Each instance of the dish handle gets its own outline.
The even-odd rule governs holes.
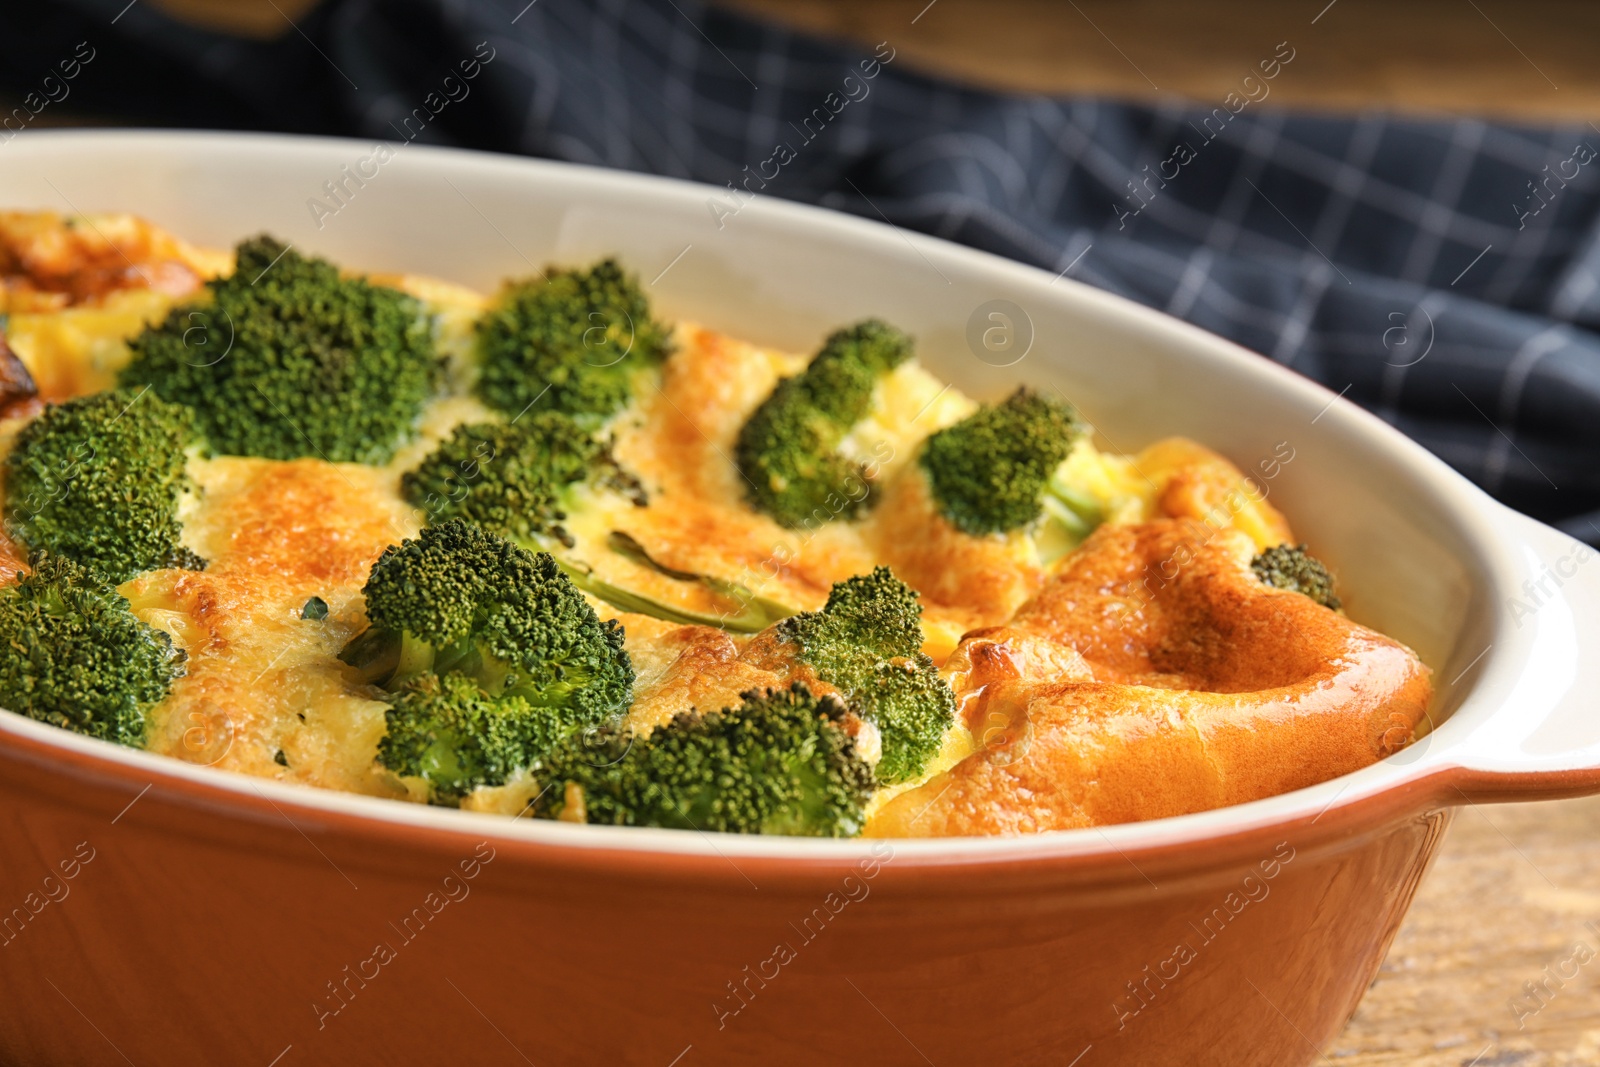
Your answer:
[[[1521,651],[1509,666],[1516,677],[1500,687],[1485,679],[1513,708],[1474,731],[1466,750],[1453,753],[1456,765],[1448,776],[1450,786],[1470,803],[1566,798],[1600,794],[1600,551],[1533,519],[1506,509],[1501,520],[1526,576],[1518,591],[1500,606],[1506,617],[1500,638]]]

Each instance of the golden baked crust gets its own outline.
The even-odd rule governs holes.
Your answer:
[[[46,311],[99,302],[112,293],[125,290],[153,290],[175,297],[191,295],[207,279],[231,268],[230,255],[203,252],[142,219],[125,213],[64,217],[54,213],[0,211],[0,311]]]
[[[390,796],[405,796],[405,786],[373,761],[384,729],[384,704],[348,680],[336,654],[366,624],[361,589],[372,564],[388,545],[417,533],[416,515],[399,498],[394,476],[380,469],[310,460],[280,461],[226,457],[191,464],[203,491],[198,505],[185,524],[185,539],[209,561],[205,571],[159,570],[138,577],[121,587],[139,616],[168,632],[187,655],[186,671],[151,717],[149,749],[187,761],[330,788]],[[315,595],[329,604],[327,620],[301,619],[301,608]]]
[[[1190,521],[1160,520],[1133,526],[1103,526],[1007,627],[969,634],[946,666],[978,748],[953,768],[883,805],[866,830],[872,836],[1022,833],[1144,820],[1250,801],[1311,785],[1365,766],[1408,744],[1432,697],[1428,670],[1409,649],[1297,594],[1266,587],[1249,570],[1254,547],[1241,532]]]

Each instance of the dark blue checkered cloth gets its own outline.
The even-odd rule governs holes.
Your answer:
[[[1272,108],[1273,80],[1294,78],[1295,41],[1279,46],[1231,97],[1207,103],[1137,106],[1099,99],[1008,95],[968,89],[913,73],[889,40],[875,50],[843,47],[684,0],[330,0],[272,42],[237,41],[179,25],[138,0],[72,0],[52,5],[10,5],[0,16],[0,80],[18,100],[86,40],[96,55],[72,83],[73,107],[125,122],[324,133],[469,146],[740,185],[754,172],[769,195],[822,204],[1011,256],[1161,308],[1294,368],[1383,416],[1507,503],[1600,543],[1600,130],[1589,126],[1535,128],[1477,121],[1315,117]]]

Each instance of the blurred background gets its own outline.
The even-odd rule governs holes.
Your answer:
[[[337,134],[397,145],[414,140],[738,183],[780,143],[805,147],[763,190],[971,243],[1170,311],[1310,376],[1400,427],[1499,498],[1591,543],[1600,543],[1600,173],[1599,5],[1568,0],[1231,0],[1197,5],[1167,0],[633,0],[60,0],[0,10],[0,145],[32,129],[77,125],[178,126]],[[1463,810],[1376,984],[1331,1055],[1338,1064],[1562,1067],[1600,1064],[1600,963],[1531,1001],[1529,991],[1583,944],[1600,956],[1600,806],[1594,802]]]
[[[1600,8],[1583,0],[1474,4],[1464,0],[1338,1],[1229,0],[1205,5],[1165,0],[965,0],[723,0],[716,6],[817,35],[868,46],[889,38],[915,69],[995,90],[1066,95],[1082,93],[1151,101],[1171,96],[1218,101],[1286,31],[1304,31],[1316,15],[1315,47],[1296,59],[1295,78],[1274,88],[1282,105],[1347,111],[1379,107],[1417,114],[1446,114],[1585,124],[1600,114],[1600,71],[1592,51],[1600,35]],[[141,4],[190,25],[258,41],[290,36],[320,0],[137,0]],[[1159,76],[1159,89],[1140,74],[1140,67]],[[700,14],[701,5],[680,4],[686,14]],[[116,14],[123,2],[93,9]],[[162,125],[162,115],[150,114],[143,121]]]

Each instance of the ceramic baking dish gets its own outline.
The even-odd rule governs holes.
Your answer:
[[[750,838],[508,820],[284,786],[117,748],[0,712],[0,1059],[15,1064],[640,1064],[1207,1064],[1273,1067],[1313,1062],[1348,1020],[1401,920],[1456,805],[1600,792],[1600,566],[1589,549],[1496,503],[1379,420],[1271,362],[1160,314],[1042,271],[870,221],[764,198],[714,212],[717,189],[620,172],[409,145],[380,165],[366,142],[264,136],[122,132],[24,133],[3,147],[0,205],[137,212],[193,241],[222,247],[263,229],[354,267],[422,272],[488,289],[504,276],[616,252],[649,283],[657,308],[754,341],[805,350],[834,325],[875,314],[911,330],[928,367],[976,396],[998,397],[1020,382],[1061,388],[1093,421],[1103,445],[1127,452],[1166,434],[1192,435],[1257,474],[1302,535],[1339,571],[1350,614],[1414,646],[1437,673],[1431,733],[1400,754],[1356,774],[1256,803],[1156,822],[1017,838],[880,842]],[[997,302],[1031,340],[1002,359],[968,338]],[[1294,457],[1268,479],[1263,464],[1286,442]],[[346,186],[336,213],[328,208],[327,181]]]

